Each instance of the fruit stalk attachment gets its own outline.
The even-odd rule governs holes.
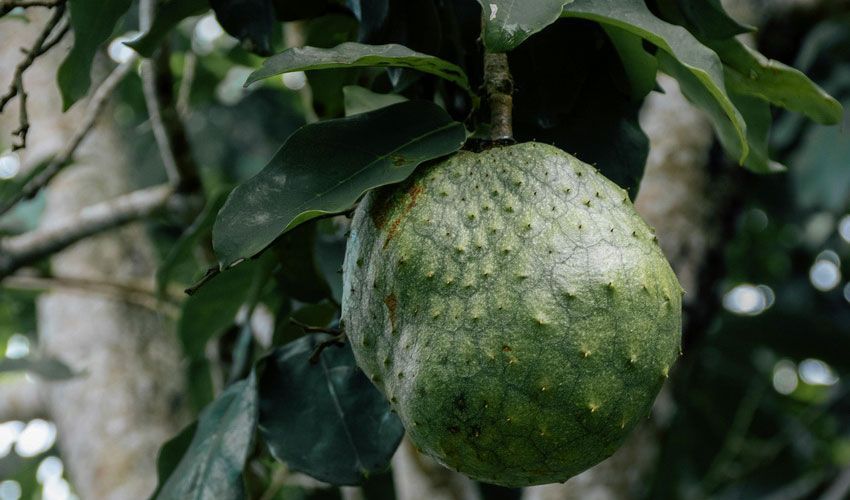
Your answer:
[[[509,68],[507,54],[501,53],[493,53],[486,51],[484,57],[484,69],[485,89],[491,112],[491,137],[492,141],[513,142],[512,123],[512,105],[513,82]]]

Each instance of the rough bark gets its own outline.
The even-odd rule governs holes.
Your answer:
[[[39,346],[47,355],[57,357],[84,375],[69,381],[44,384],[48,415],[57,425],[59,446],[73,485],[83,499],[145,498],[155,486],[155,457],[159,445],[178,430],[184,419],[180,352],[168,320],[149,309],[127,303],[119,297],[62,289],[43,294],[38,301]],[[128,163],[120,148],[121,141],[107,119],[100,122],[77,154],[78,162],[56,177],[47,193],[47,206],[41,229],[51,229],[65,217],[90,205],[130,191],[127,182]],[[136,225],[79,242],[51,259],[52,269],[57,276],[94,280],[150,280],[155,264],[151,244],[143,228]],[[86,104],[80,103],[63,116],[55,81],[56,67],[69,46],[67,40],[58,49],[39,59],[23,78],[31,96],[29,114],[31,124],[29,148],[21,154],[25,165],[58,150],[72,134]],[[5,23],[4,38],[25,44],[36,36],[41,16],[33,12],[33,24]],[[17,43],[3,45],[0,59],[4,68],[20,56]],[[15,126],[17,117],[10,113],[1,118],[4,135]]]

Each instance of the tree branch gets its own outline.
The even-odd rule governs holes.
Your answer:
[[[89,102],[87,111],[79,128],[69,140],[58,156],[51,160],[44,170],[27,183],[23,188],[0,207],[0,216],[7,212],[22,200],[32,198],[64,168],[72,162],[74,155],[81,144],[93,128],[98,117],[112,93],[125,76],[135,67],[137,57],[134,55],[128,60],[114,68],[95,91]]]
[[[105,296],[140,306],[156,312],[163,312],[172,317],[177,317],[179,310],[180,295],[170,292],[159,297],[154,289],[149,285],[124,282],[117,282],[65,276],[49,276],[27,275],[18,273],[7,277],[2,283],[2,288],[32,291],[67,290],[87,292]]]
[[[26,56],[15,69],[14,75],[8,91],[0,99],[0,113],[15,96],[19,97],[20,109],[19,116],[20,126],[12,133],[21,140],[13,146],[14,151],[26,147],[26,140],[29,129],[27,106],[26,100],[27,96],[23,82],[23,74],[32,65],[36,58],[43,54],[58,43],[67,31],[68,27],[61,28],[58,35],[48,42],[48,38],[63,18],[65,9],[64,3],[55,4],[56,9],[38,37],[29,50],[23,49]],[[5,13],[8,6],[4,4],[0,12]]]
[[[484,69],[485,89],[491,112],[491,137],[493,141],[513,142],[512,121],[512,103],[513,83],[508,64],[507,54],[485,52],[484,59]]]
[[[87,207],[77,214],[57,222],[50,227],[0,241],[0,280],[24,266],[57,252],[85,238],[148,216],[164,208],[172,198],[173,188],[166,185],[143,189],[103,202]]]
[[[143,91],[151,125],[164,166],[170,181],[180,193],[197,192],[200,185],[199,169],[192,156],[187,134],[183,123],[178,113],[176,99],[174,95],[174,78],[170,68],[170,52],[164,44],[151,59],[143,61],[141,74],[143,86]],[[149,29],[153,16],[155,3],[151,0],[141,0],[139,5],[140,19],[140,27],[143,32]]]

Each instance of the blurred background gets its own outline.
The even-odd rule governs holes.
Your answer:
[[[607,498],[850,499],[850,132],[846,123],[832,127],[817,126],[796,115],[777,112],[770,144],[774,159],[788,167],[787,173],[759,177],[732,164],[714,140],[706,119],[683,99],[673,80],[659,77],[664,93],[653,92],[641,108],[641,123],[651,140],[650,160],[636,205],[654,226],[687,291],[684,354],[660,397],[652,419],[612,460],[565,484],[514,491],[476,484],[431,464],[403,444],[392,470],[363,489],[331,489],[262,461],[255,465],[256,498],[357,498],[454,498]],[[218,349],[205,350],[206,359],[186,361],[167,334],[179,307],[181,284],[190,283],[210,257],[192,254],[169,269],[177,291],[157,297],[151,276],[180,240],[183,223],[164,217],[77,245],[52,262],[52,273],[11,277],[0,283],[0,499],[134,498],[150,484],[156,449],[212,397],[223,376],[211,361],[224,358],[237,337],[227,332]],[[241,84],[262,59],[246,51],[224,31],[211,13],[182,21],[168,61],[179,84],[174,98],[210,199],[261,170],[290,133],[316,116],[338,114],[342,104],[332,89],[346,83],[344,71],[309,76],[297,72],[245,89]],[[82,167],[0,219],[3,235],[22,234],[41,224],[51,195],[54,214],[80,207],[107,194],[166,180],[144,102],[141,77],[135,70],[124,79],[80,155]],[[766,55],[802,70],[845,105],[850,107],[850,3],[839,1],[754,1],[725,3],[734,16],[760,27],[751,41]],[[61,53],[50,53],[27,73],[33,128],[26,151],[12,151],[11,134],[18,121],[12,110],[0,116],[0,194],[16,189],[29,168],[56,153],[84,111],[78,106],[63,116],[54,77]],[[46,14],[14,11],[0,19],[0,64],[3,86]],[[139,35],[139,19],[130,13],[95,63],[95,76],[134,57],[123,43]],[[343,25],[357,33],[353,18],[331,14],[302,24],[282,35],[315,40]],[[339,259],[343,230],[329,222],[318,234],[330,270]],[[271,305],[252,318],[259,336],[285,335]],[[332,316],[333,305],[289,303],[302,318]],[[96,373],[105,382],[74,389]],[[177,404],[162,396],[183,394],[188,401]],[[131,450],[150,457],[149,463],[136,462]],[[103,484],[101,467],[108,467],[112,484]]]

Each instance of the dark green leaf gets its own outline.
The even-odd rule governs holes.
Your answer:
[[[552,144],[595,166],[605,175],[629,191],[631,197],[636,196],[648,153],[648,140],[639,127],[637,117],[642,97],[634,99],[634,90],[627,82],[619,53],[606,34],[597,24],[588,21],[571,19],[559,21],[532,37],[509,55],[515,82],[514,133],[519,141],[534,140]]]
[[[345,107],[345,115],[348,116],[373,111],[397,103],[406,101],[406,97],[396,94],[386,94],[376,93],[366,88],[354,85],[344,86],[343,91]]]
[[[320,271],[331,290],[331,296],[336,303],[340,305],[342,298],[342,268],[347,240],[346,233],[347,227],[328,219],[319,220],[315,249],[315,259]]]
[[[226,199],[228,192],[221,192],[212,196],[202,212],[184,233],[171,249],[157,271],[157,285],[158,293],[162,294],[178,268],[188,262],[194,262],[193,253],[197,248],[202,239],[210,235],[215,217]]]
[[[313,99],[313,106],[318,116],[324,119],[342,117],[344,113],[343,90],[344,86],[354,84],[363,77],[362,73],[371,71],[367,68],[350,68],[342,67],[334,69],[310,70],[306,71]],[[342,43],[354,41],[357,36],[358,24],[356,19],[349,15],[339,13],[335,13],[310,20],[305,27],[305,45],[309,46],[329,49]]]
[[[294,228],[281,236],[275,244],[273,250],[280,265],[278,272],[278,286],[291,297],[299,301],[315,303],[331,296],[331,291],[319,268],[316,258],[316,221],[313,220]]]
[[[397,104],[369,113],[307,125],[292,135],[262,172],[234,189],[218,216],[213,229],[214,248],[223,266],[227,267],[242,259],[258,254],[283,233],[301,223],[324,214],[340,213],[350,209],[368,189],[403,181],[420,163],[458,151],[467,135],[462,124],[455,122],[437,105],[423,101],[411,101]]]
[[[370,42],[375,35],[380,32],[387,18],[389,10],[389,4],[388,0],[346,0],[345,3],[357,19],[359,23],[359,28],[358,41],[366,43]]]
[[[183,429],[178,434],[167,441],[160,449],[157,456],[157,469],[158,483],[156,488],[150,498],[155,499],[164,485],[164,481],[171,475],[178,465],[188,449],[197,428],[197,420]]]
[[[55,358],[33,357],[26,357],[24,358],[6,358],[0,359],[0,373],[7,372],[27,372],[38,376],[46,380],[64,380],[72,378],[79,375],[64,363]]]
[[[750,153],[744,163],[745,168],[757,173],[773,173],[785,171],[786,167],[770,159],[768,148],[769,136],[772,119],[768,103],[756,97],[731,92],[730,96],[747,123],[747,138],[750,145]]]
[[[202,354],[207,342],[221,335],[234,325],[236,316],[240,309],[249,299],[260,281],[265,282],[270,270],[272,259],[264,257],[259,259],[248,261],[245,265],[224,271],[200,288],[198,292],[187,298],[183,303],[177,329],[186,355],[190,357],[196,357]]]
[[[839,213],[847,210],[850,197],[850,169],[847,164],[850,157],[850,134],[845,126],[834,126],[830,127],[810,127],[799,146],[789,161],[797,202],[801,207],[808,210],[823,209]]]
[[[625,30],[611,26],[602,26],[611,40],[619,56],[629,82],[631,97],[635,100],[643,99],[655,87],[658,67],[657,59],[644,49],[642,39],[636,35]]]
[[[664,18],[669,21],[686,27],[692,32],[702,39],[727,39],[743,33],[754,31],[754,27],[742,24],[731,17],[726,13],[719,0],[669,0],[658,2]]]
[[[749,152],[744,121],[727,94],[724,82],[723,68],[717,55],[702,44],[686,29],[663,21],[652,14],[643,2],[631,0],[611,0],[603,2],[592,0],[576,0],[564,8],[563,16],[585,18],[604,24],[609,24],[633,33],[660,48],[659,59],[663,69],[672,67],[677,70],[670,75],[681,81],[685,79],[685,85],[691,88],[701,86],[705,90],[699,90],[700,99],[693,101],[699,106],[707,110],[712,117],[713,124],[723,139],[723,145],[732,156],[743,162]],[[665,65],[665,60],[676,63]],[[690,94],[697,94],[696,88]],[[722,112],[723,118],[717,114]]]
[[[209,0],[210,5],[213,9],[220,24],[229,34],[238,39],[246,50],[262,55],[269,55],[272,51],[272,39],[275,26],[275,15],[271,0]]]
[[[155,18],[149,30],[134,40],[126,44],[135,50],[144,57],[150,57],[167,34],[183,20],[191,16],[198,15],[209,9],[209,2],[205,0],[171,0],[158,6]]]
[[[729,87],[739,92],[759,97],[775,105],[804,114],[820,124],[837,124],[843,116],[843,109],[840,103],[807,77],[801,72],[780,62],[769,59],[735,39],[728,40],[711,42],[711,46],[720,56],[726,66]]]
[[[281,345],[302,337],[305,335],[304,330],[299,326],[291,322],[290,319],[294,319],[303,324],[315,327],[327,327],[331,325],[338,313],[338,307],[328,301],[315,304],[307,304],[302,306],[290,314],[283,315],[278,314],[273,340],[273,345]]]
[[[306,473],[322,481],[342,485],[359,484],[365,477],[388,468],[390,460],[404,433],[400,420],[392,413],[386,400],[356,365],[350,346],[330,346],[323,351],[316,364],[308,360],[318,344],[329,337],[325,335],[310,335],[277,349],[263,361],[263,370],[259,380],[260,406],[259,430],[274,457],[288,465],[290,469]]]
[[[118,21],[130,7],[132,0],[110,0],[105,2],[97,0],[71,0],[70,5],[70,24],[74,34],[74,45],[58,69],[57,78],[63,102],[63,110],[67,110],[78,100],[87,94],[91,81],[91,68],[93,59],[98,48],[112,33]]]
[[[484,20],[483,39],[485,47],[491,52],[507,52],[517,47],[531,35],[540,31],[557,20],[565,4],[569,3],[573,0],[540,0],[532,2],[518,2],[514,0],[478,0],[482,7]]]
[[[665,52],[659,52],[658,57],[660,69],[671,76],[677,79],[683,94],[693,103],[704,111],[711,122],[721,144],[732,157],[742,163],[746,161],[746,157],[749,153],[749,147],[745,139],[744,143],[740,143],[739,129],[746,134],[746,125],[739,111],[734,107],[737,125],[730,120],[728,113],[696,76],[677,60]]]
[[[242,479],[242,470],[251,449],[258,415],[256,377],[252,374],[248,379],[235,383],[226,390],[209,406],[201,413],[190,445],[156,497],[159,500],[201,500],[242,499],[245,494]]]
[[[288,0],[272,0],[276,16],[279,21],[292,21],[308,19],[320,16],[327,13],[332,4],[331,0],[302,0],[298,1]]]
[[[262,67],[251,74],[246,82],[246,86],[259,80],[289,72],[322,69],[350,67],[401,67],[414,69],[439,76],[456,84],[472,93],[465,72],[456,65],[436,57],[414,51],[404,46],[395,44],[377,45],[368,45],[352,42],[345,42],[331,49],[324,49],[312,47],[291,48],[265,60]]]

